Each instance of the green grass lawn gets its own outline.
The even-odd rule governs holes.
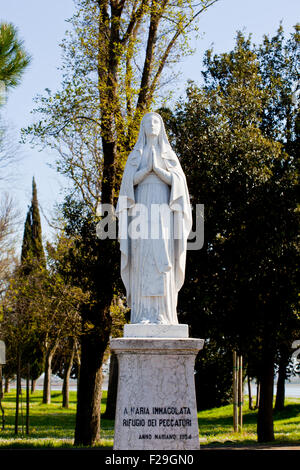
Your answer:
[[[232,405],[212,409],[203,411],[198,414],[200,437],[200,441],[202,445],[239,445],[257,445],[256,427],[257,417],[257,411],[252,411],[248,409],[248,402],[246,396],[243,412],[243,432],[233,433]],[[291,445],[300,444],[300,398],[293,398],[291,399],[286,399],[286,404],[285,409],[281,412],[274,412],[274,420],[275,444],[282,444]]]
[[[52,391],[52,403],[48,405],[42,405],[42,391],[37,391],[31,395],[30,406],[30,436],[25,435],[25,397],[20,412],[20,428],[17,437],[14,433],[15,392],[13,389],[10,393],[6,394],[3,400],[3,406],[5,410],[6,421],[4,430],[0,430],[0,448],[14,448],[73,447],[76,406],[76,392],[70,392],[70,409],[61,408],[62,396],[59,391]],[[204,411],[198,413],[201,445],[217,446],[224,445],[256,445],[256,411],[250,411],[246,400],[244,407],[244,425],[242,433],[234,433],[232,426],[232,405]],[[276,443],[293,444],[300,444],[300,399],[287,399],[285,410],[274,415],[274,420]],[[113,446],[114,421],[101,419],[101,437],[100,448],[108,448]],[[106,391],[104,391],[101,409],[103,413],[106,405]]]

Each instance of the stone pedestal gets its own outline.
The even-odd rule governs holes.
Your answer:
[[[158,324],[124,324],[124,337],[157,338],[188,338],[189,334],[188,325],[186,324],[168,325]]]
[[[6,362],[6,352],[5,343],[2,341],[0,341],[0,365],[2,364],[3,366]]]
[[[137,337],[140,332],[133,328],[131,334],[136,336],[111,340],[111,348],[117,355],[119,363],[119,374],[118,391],[115,426],[114,449],[119,450],[133,450],[137,449],[154,450],[191,450],[200,448],[196,405],[194,375],[194,364],[196,355],[203,346],[204,340],[198,339],[176,337],[179,331],[173,328],[173,337]],[[152,324],[147,327],[149,335],[151,331]],[[124,333],[129,335],[130,328]]]

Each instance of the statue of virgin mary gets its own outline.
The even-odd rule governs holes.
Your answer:
[[[187,239],[192,226],[192,216],[186,179],[178,159],[169,143],[162,118],[159,114],[152,112],[144,115],[140,127],[138,139],[126,162],[121,185],[116,212],[119,219],[119,231],[121,258],[121,276],[126,289],[128,305],[131,309],[131,323],[152,324],[178,324],[177,311],[178,292],[183,285],[185,273]]]

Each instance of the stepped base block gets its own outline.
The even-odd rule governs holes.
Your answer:
[[[124,324],[124,337],[141,337],[164,338],[188,338],[189,334],[188,325],[186,324],[168,325],[158,324]]]
[[[196,450],[200,448],[196,405],[194,375],[194,364],[196,355],[203,347],[204,340],[189,338],[172,339],[162,338],[125,338],[111,339],[111,349],[117,354],[119,365],[119,378],[115,427],[114,450]]]

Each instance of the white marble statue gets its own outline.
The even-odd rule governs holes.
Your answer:
[[[127,160],[122,180],[117,208],[118,214],[121,257],[121,276],[126,288],[128,305],[131,309],[131,324],[178,324],[176,308],[178,293],[184,282],[187,240],[192,224],[192,216],[186,179],[178,159],[169,143],[162,118],[159,114],[153,112],[145,114],[141,123],[138,139]]]

